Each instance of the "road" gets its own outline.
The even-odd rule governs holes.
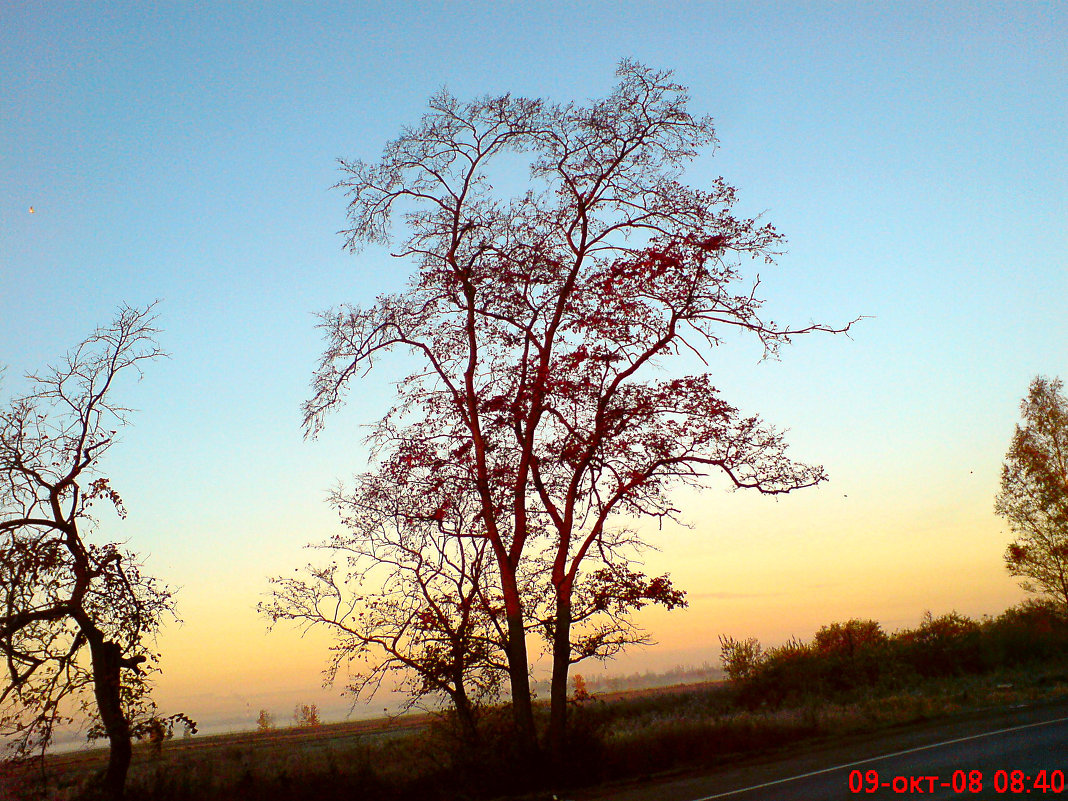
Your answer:
[[[901,798],[932,799],[997,799],[1017,797],[1068,797],[1068,703],[1060,702],[973,714],[964,718],[912,727],[764,759],[654,783],[621,785],[575,795],[577,801],[816,801]]]

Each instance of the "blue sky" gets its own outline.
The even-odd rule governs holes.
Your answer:
[[[286,572],[305,558],[299,547],[334,531],[324,492],[364,465],[363,430],[390,402],[390,367],[375,372],[317,442],[302,441],[298,411],[321,347],[313,313],[342,302],[370,303],[378,292],[401,287],[411,267],[374,248],[355,256],[342,250],[345,197],[335,189],[338,157],[373,160],[404,125],[418,122],[428,96],[444,85],[459,96],[506,93],[580,101],[609,92],[620,57],[674,70],[691,92],[693,111],[713,115],[721,144],[686,175],[693,186],[721,174],[739,189],[741,212],[764,215],[788,238],[788,254],[761,275],[771,317],[782,322],[839,322],[867,314],[850,337],[808,337],[766,363],[752,342],[729,342],[709,363],[725,398],[789,430],[796,457],[825,464],[833,480],[824,488],[778,502],[715,489],[684,499],[695,528],[650,533],[662,549],[649,560],[694,594],[690,611],[650,619],[663,645],[625,658],[619,670],[716,658],[718,632],[778,640],[839,618],[870,615],[890,627],[913,625],[924,608],[991,614],[1022,597],[1000,563],[1008,533],[991,512],[1000,464],[1030,378],[1038,373],[1068,377],[1066,222],[1068,218],[1068,10],[1059,3],[591,3],[563,3],[257,4],[8,3],[0,13],[0,362],[8,366],[2,391],[18,392],[21,375],[57,358],[124,303],[160,302],[161,345],[171,354],[124,395],[140,411],[108,463],[131,514],[101,530],[150,555],[152,572],[178,587],[185,625],[165,634],[162,696],[178,705],[232,710],[278,703],[280,712],[316,692],[323,642],[266,634],[253,609],[268,575]]]

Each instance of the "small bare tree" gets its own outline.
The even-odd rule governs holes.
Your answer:
[[[399,488],[380,476],[363,475],[352,493],[335,492],[330,501],[340,509],[347,531],[314,548],[330,553],[335,560],[325,566],[308,565],[298,576],[271,578],[273,588],[259,610],[273,621],[286,620],[305,626],[326,626],[336,635],[333,656],[324,677],[332,684],[341,672],[347,679],[347,689],[356,698],[373,696],[387,677],[397,676],[412,705],[427,697],[446,698],[454,708],[461,735],[467,742],[477,740],[477,720],[484,701],[495,698],[505,666],[502,660],[503,634],[499,600],[486,593],[496,583],[487,576],[493,567],[484,541],[469,537],[470,513],[459,499],[446,503],[444,498],[429,511],[422,504],[427,496],[411,487]]]
[[[632,530],[621,528],[604,532],[594,553],[584,559],[582,572],[577,573],[572,596],[568,664],[574,665],[588,659],[603,661],[615,657],[631,646],[644,646],[654,644],[652,637],[633,620],[633,613],[650,604],[659,605],[669,610],[687,607],[685,592],[675,587],[667,574],[652,578],[636,568],[642,552],[649,547]],[[527,579],[524,605],[534,619],[534,627],[542,636],[551,655],[559,645],[556,630],[558,620],[556,599],[553,593],[544,591],[549,587],[555,549],[549,548],[534,565],[540,567],[537,574]]]
[[[126,423],[130,410],[115,402],[114,391],[120,375],[141,375],[141,365],[162,355],[155,341],[153,306],[142,309],[123,307],[112,324],[93,333],[56,366],[29,377],[31,389],[0,412],[0,654],[5,662],[0,688],[0,728],[16,759],[47,748],[58,724],[72,721],[81,708],[95,721],[89,733],[108,737],[111,754],[102,785],[112,798],[121,798],[131,754],[131,737],[150,731],[153,719],[165,726],[188,721],[183,715],[160,720],[150,698],[148,677],[158,656],[149,649],[164,619],[175,614],[171,591],[144,573],[138,557],[118,544],[97,539],[93,507],[98,501],[111,505],[121,519],[125,514],[122,498],[98,468],[102,457],[113,446],[118,429]]]

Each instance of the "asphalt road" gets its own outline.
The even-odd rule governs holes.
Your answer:
[[[690,775],[656,783],[622,785],[576,796],[584,801],[808,801],[835,801],[839,799],[980,799],[1062,797],[1068,801],[1068,703],[1061,703],[1003,709],[834,744],[723,768],[710,773]]]

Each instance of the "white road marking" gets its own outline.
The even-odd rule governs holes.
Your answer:
[[[885,759],[937,748],[949,745],[983,738],[1016,731],[1068,721],[1068,717],[1062,717],[1057,719],[1022,725],[945,741],[886,754],[793,776],[786,778],[703,797],[692,801],[710,801],[755,790],[778,785],[810,777],[870,763]]]

